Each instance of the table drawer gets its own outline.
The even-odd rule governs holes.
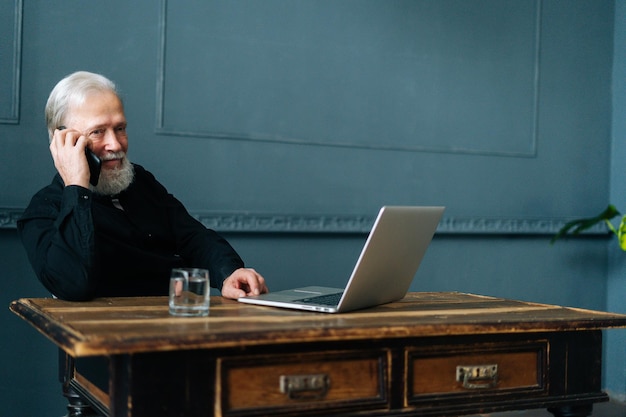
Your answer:
[[[547,343],[534,343],[530,345],[496,346],[475,346],[468,348],[444,348],[436,352],[431,351],[407,350],[408,373],[407,384],[407,395],[408,403],[416,402],[436,396],[448,398],[455,397],[501,395],[511,392],[518,396],[525,391],[536,396],[538,391],[545,389],[545,375]]]
[[[262,355],[246,357],[220,359],[216,397],[218,401],[218,413],[226,416],[245,415],[266,415],[273,413],[301,411],[320,412],[338,409],[360,409],[385,406],[387,402],[387,353],[383,351],[365,354],[354,351],[281,355]]]

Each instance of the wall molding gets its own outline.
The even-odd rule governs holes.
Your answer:
[[[368,233],[376,217],[372,216],[345,214],[290,214],[268,213],[234,212],[203,212],[190,214],[205,226],[222,233],[269,233],[340,234],[363,234]],[[437,229],[437,234],[456,235],[554,235],[569,219],[541,218],[494,218],[482,217],[444,216]],[[17,221],[24,209],[10,208],[0,208],[0,229],[15,229]],[[600,224],[584,233],[587,236],[596,236],[607,235],[607,228]]]
[[[16,228],[16,224],[24,209],[8,208],[0,208],[0,229],[12,229]]]
[[[389,143],[385,140],[361,141],[353,140],[358,134],[349,139],[337,137],[330,138],[325,136],[309,137],[302,132],[296,133],[284,133],[273,131],[237,131],[219,126],[190,127],[185,123],[175,123],[176,117],[167,114],[166,82],[171,75],[166,69],[171,49],[176,49],[176,45],[168,45],[168,30],[174,24],[168,21],[168,0],[161,0],[161,7],[159,19],[159,38],[157,59],[155,133],[162,136],[189,138],[203,138],[232,141],[243,141],[313,146],[362,149],[388,151],[415,152],[441,154],[480,155],[507,157],[520,157],[533,158],[537,156],[538,144],[538,129],[539,95],[541,68],[540,62],[541,40],[542,0],[533,0],[534,14],[529,22],[534,26],[529,44],[533,44],[532,80],[528,86],[532,93],[532,98],[528,104],[530,114],[528,122],[529,137],[525,139],[529,142],[519,149],[514,146],[510,148],[486,147],[466,144],[467,137],[446,144],[433,143],[397,142]],[[513,134],[509,133],[493,140],[499,145]],[[484,130],[474,134],[476,139],[488,136]]]
[[[3,106],[9,107],[6,113],[0,112],[0,124],[18,124],[20,115],[21,74],[22,37],[23,17],[23,0],[14,0],[13,5],[13,25],[12,30],[6,30],[13,36],[0,36],[0,48],[4,51],[2,60],[0,60],[0,71],[4,74],[8,75],[10,79],[0,91],[0,100],[6,101]],[[4,11],[4,7],[10,7],[8,3],[0,6],[0,10]]]

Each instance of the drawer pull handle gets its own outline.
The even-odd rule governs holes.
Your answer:
[[[281,375],[279,381],[280,392],[286,394],[290,399],[297,400],[316,400],[324,398],[326,395],[330,386],[330,379],[328,375],[324,374],[308,374],[304,375]]]
[[[467,389],[488,389],[497,387],[498,375],[498,364],[490,364],[488,365],[457,366],[456,371],[456,379],[458,382],[462,382],[463,387]]]

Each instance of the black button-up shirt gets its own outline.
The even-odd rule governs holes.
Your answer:
[[[50,185],[39,191],[33,198],[18,223],[18,230],[30,261],[38,278],[50,292],[61,299],[74,300],[88,300],[96,297],[119,296],[167,295],[171,268],[184,266],[207,268],[210,274],[211,286],[221,288],[223,280],[235,270],[244,266],[243,261],[227,241],[212,230],[206,228],[189,214],[182,204],[172,195],[144,168],[135,164],[135,177],[133,183],[115,198],[93,194],[90,190],[77,186],[65,187],[58,173]]]

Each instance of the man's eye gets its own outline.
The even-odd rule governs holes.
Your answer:
[[[98,137],[103,135],[104,131],[105,130],[99,129],[97,129],[90,132],[89,136],[94,137]]]

